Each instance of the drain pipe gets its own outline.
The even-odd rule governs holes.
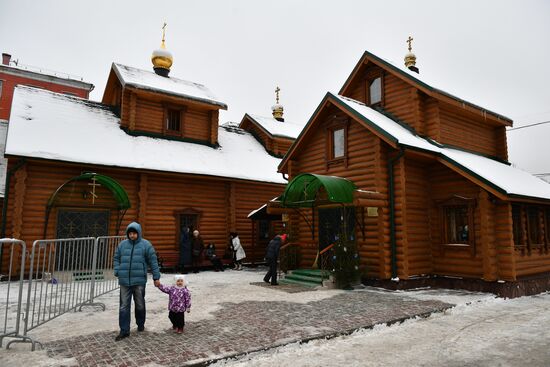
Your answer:
[[[0,233],[0,238],[5,238],[7,214],[8,202],[10,187],[11,176],[26,163],[26,158],[21,158],[12,168],[7,171],[5,185],[5,189],[3,205],[2,212],[2,219]],[[3,246],[0,245],[0,273],[2,269]]]
[[[404,155],[405,151],[402,146],[397,156],[388,160],[388,184],[390,212],[390,234],[391,256],[391,269],[392,279],[395,279],[397,276],[397,249],[395,229],[395,204],[394,181],[394,166],[397,161]]]

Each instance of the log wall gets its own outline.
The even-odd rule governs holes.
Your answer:
[[[284,185],[194,176],[180,174],[156,173],[132,170],[66,164],[43,161],[30,161],[15,173],[10,183],[10,191],[8,203],[6,236],[22,238],[30,246],[34,240],[43,239],[46,204],[55,190],[68,180],[85,172],[94,172],[109,176],[119,182],[127,192],[132,206],[127,212],[121,226],[123,232],[130,222],[139,220],[143,227],[144,237],[150,240],[160,255],[179,253],[176,211],[192,207],[201,213],[198,227],[205,242],[214,242],[218,251],[222,256],[228,240],[229,231],[234,229],[238,231],[246,252],[252,246],[252,223],[247,217],[248,213],[284,191]],[[60,207],[56,207],[50,214],[46,238],[55,238],[56,230],[57,211],[62,208],[69,208],[110,210],[109,235],[116,235],[116,212],[113,197],[106,188],[97,188],[98,199],[93,206],[89,196],[85,199],[82,194],[88,182],[77,182],[66,186],[59,196]],[[229,227],[228,213],[235,212],[234,228]],[[234,200],[229,201],[230,186],[234,187]],[[234,202],[235,208],[229,208],[230,202]],[[15,164],[10,161],[10,168]]]
[[[292,176],[307,172],[344,177],[352,181],[361,189],[387,193],[385,168],[385,164],[387,152],[377,137],[355,121],[350,121],[348,128],[347,163],[327,164],[326,156],[327,142],[327,130],[335,120],[342,121],[347,120],[347,116],[332,107],[320,116],[320,123],[318,127],[310,130],[305,138],[307,150],[301,151],[296,160],[292,162]],[[369,217],[365,215],[364,223],[365,233],[364,238],[361,229],[356,226],[356,234],[357,244],[362,264],[366,270],[367,276],[389,276],[389,236],[387,210],[380,208],[378,217]],[[295,237],[290,240],[306,245],[302,250],[302,266],[311,266],[318,250],[318,232],[317,213],[315,217],[315,227],[313,239],[311,233],[311,229],[303,218],[294,214],[291,223],[292,227],[291,232]],[[311,210],[302,210],[305,216],[311,221]]]
[[[427,165],[414,161],[413,159],[405,158],[406,167],[405,171],[406,179],[406,211],[404,221],[407,225],[408,255],[407,259],[409,271],[409,275],[416,275],[431,274],[433,271],[433,264],[430,235],[430,209],[431,205],[430,190],[430,182]]]
[[[483,262],[480,233],[479,208],[476,207],[475,212],[474,231],[470,230],[470,234],[475,236],[475,252],[471,247],[459,246],[455,246],[443,244],[441,229],[443,228],[441,213],[435,203],[438,201],[443,201],[448,199],[454,195],[471,198],[477,198],[479,191],[476,186],[452,171],[446,167],[434,165],[430,167],[429,176],[431,183],[431,196],[432,204],[430,221],[432,225],[431,228],[433,263],[434,274],[478,278],[482,278],[483,274]]]

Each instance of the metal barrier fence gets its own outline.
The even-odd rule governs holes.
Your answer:
[[[23,342],[23,341],[32,343],[32,351],[35,347],[35,341],[21,333],[21,320],[23,309],[22,310],[23,302],[24,274],[27,251],[25,242],[17,239],[0,239],[0,254],[10,254],[4,257],[9,257],[8,270],[7,274],[2,275],[2,280],[7,282],[0,295],[0,319],[4,318],[1,328],[0,339],[0,348],[2,344],[5,337],[14,338],[18,341]],[[0,261],[4,260],[0,257]]]
[[[43,240],[38,240],[33,243],[28,274],[25,270],[24,256],[21,262],[20,279],[18,285],[18,292],[22,294],[25,283],[23,279],[24,274],[28,276],[26,301],[23,308],[23,301],[20,295],[18,302],[18,314],[24,313],[24,324],[23,335],[15,335],[13,337],[20,340],[13,340],[6,344],[7,349],[12,342],[31,342],[34,351],[36,342],[26,336],[27,332],[69,311],[81,310],[83,306],[101,306],[105,311],[105,304],[93,302],[96,297],[118,288],[118,281],[114,275],[113,260],[115,249],[124,236],[112,236],[108,237]],[[19,323],[17,323],[17,334],[19,333]]]

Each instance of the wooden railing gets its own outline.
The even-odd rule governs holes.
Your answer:
[[[326,247],[321,251],[319,252],[317,262],[318,268],[322,270],[331,271],[333,270],[332,258],[334,254],[334,243]]]

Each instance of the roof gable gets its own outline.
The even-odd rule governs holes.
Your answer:
[[[365,51],[342,87],[338,94],[341,95],[346,95],[350,86],[354,83],[355,79],[360,76],[360,72],[366,64],[371,63],[376,65],[395,76],[419,89],[428,95],[434,98],[465,107],[482,114],[486,117],[494,119],[504,125],[508,126],[512,126],[512,120],[505,116],[489,110],[473,103],[465,100],[436,87],[438,82],[430,81],[424,76],[416,73],[406,68],[399,67],[367,51]]]

